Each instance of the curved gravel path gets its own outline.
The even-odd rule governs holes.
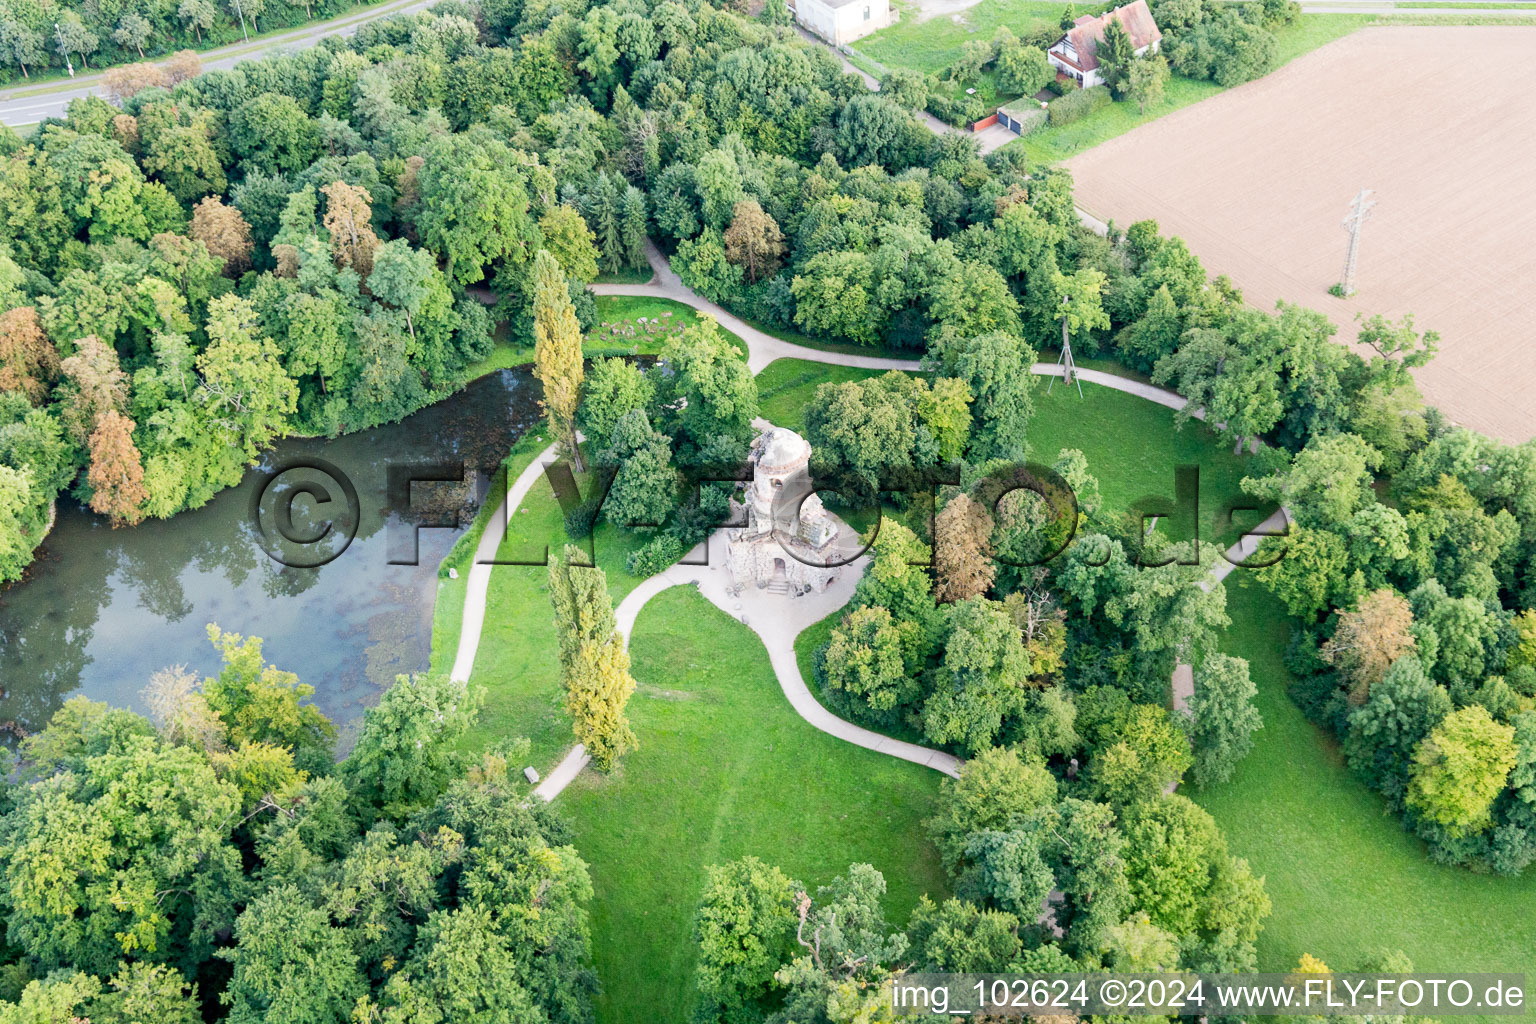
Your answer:
[[[750,588],[739,596],[728,589],[723,552],[712,552],[707,565],[679,563],[641,582],[615,609],[616,624],[626,643],[641,609],[656,593],[688,583],[718,607],[747,624],[763,642],[782,690],[796,712],[815,728],[865,748],[918,763],[956,777],[962,762],[952,755],[873,732],[831,714],[814,698],[799,669],[793,642],[806,627],[835,612],[849,600],[868,556],[855,561],[828,591],[788,601],[777,595],[760,595]],[[920,361],[832,352],[784,341],[753,327],[684,286],[657,247],[648,240],[646,251],[655,276],[646,284],[592,284],[595,294],[658,297],[681,302],[709,315],[748,344],[748,366],[755,375],[775,359],[788,358],[867,369],[920,370]],[[520,505],[558,451],[553,444],[540,453],[511,486],[478,543],[467,581],[464,611],[452,679],[468,681],[483,630],[491,564],[507,527],[508,515]],[[1102,371],[1078,369],[1081,380],[1137,396],[1171,409],[1183,409],[1186,400],[1174,392]],[[1201,586],[1214,587],[1234,568],[1232,562],[1252,553],[1256,536],[1278,529],[1288,521],[1283,507],[1227,551]],[[546,802],[554,799],[591,760],[578,743],[533,791]],[[1184,713],[1194,689],[1192,667],[1181,663],[1172,678],[1173,707]],[[1036,362],[1031,371],[1040,376],[1062,376],[1059,365]],[[701,544],[686,560],[701,562]],[[719,531],[704,543],[721,543]],[[1204,421],[1203,409],[1193,414]]]

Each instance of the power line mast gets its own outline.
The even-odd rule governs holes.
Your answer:
[[[1343,276],[1341,283],[1342,294],[1346,297],[1356,293],[1355,281],[1361,230],[1376,202],[1369,198],[1373,193],[1372,189],[1362,188],[1350,205],[1350,211],[1343,222],[1343,226],[1350,236]]]
[[[1059,307],[1061,320],[1062,342],[1061,351],[1056,364],[1061,370],[1061,378],[1067,383],[1076,383],[1081,399],[1082,390],[1070,344],[1069,321],[1069,307],[1071,300],[1071,293],[1062,294]],[[1048,383],[1047,393],[1050,394],[1055,380],[1054,375]]]
[[[1075,383],[1081,398],[1082,394],[1081,384],[1078,377],[1069,337],[1064,326],[1061,352],[1056,364],[1061,370],[1060,376],[1066,383]],[[1056,378],[1054,374],[1048,381],[1047,393],[1050,394]]]

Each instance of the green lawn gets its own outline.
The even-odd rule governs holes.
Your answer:
[[[1006,26],[1019,36],[1059,22],[1064,4],[1050,0],[984,0],[953,17],[941,16],[919,23],[916,10],[911,5],[903,9],[901,22],[858,41],[857,48],[885,65],[913,68],[928,73],[938,73],[956,59],[965,43],[974,40],[990,41],[998,27]]]
[[[1403,2],[1399,1],[1394,4],[1396,9],[1455,9],[1470,6],[1478,9],[1501,10],[1534,10],[1533,5],[1529,2],[1518,3],[1514,2],[1478,2],[1470,5],[1441,2]]]
[[[654,355],[660,352],[666,340],[679,329],[699,323],[700,314],[692,307],[674,300],[644,296],[596,296],[597,321],[585,335],[582,351],[587,358],[629,355]],[[489,356],[469,367],[467,379],[473,379],[497,370],[533,363],[534,349],[531,338],[511,338],[507,323],[503,322],[497,326],[496,344]],[[722,327],[721,332],[742,352],[746,352],[745,342]],[[659,322],[641,324],[640,318]]]
[[[559,680],[554,614],[548,597],[547,570],[543,565],[501,565],[491,573],[487,601],[487,615],[471,679],[488,690],[485,707],[476,726],[465,742],[467,749],[479,749],[506,737],[526,736],[532,743],[531,761],[542,773],[551,768],[574,742]],[[562,514],[551,488],[541,480],[513,514],[497,556],[498,560],[541,561],[546,550],[566,543]],[[639,581],[624,570],[625,556],[647,538],[600,523],[593,539],[598,565],[606,570],[611,598],[616,606]],[[457,644],[457,624],[448,629],[448,620],[462,614],[462,590],[457,591],[457,611],[448,612],[440,589],[434,636],[441,624],[447,641],[441,655],[450,668]]]
[[[752,853],[812,887],[826,883],[854,862],[869,862],[884,873],[889,887],[887,910],[892,924],[903,925],[918,896],[947,891],[936,853],[919,825],[932,812],[941,776],[931,769],[853,746],[814,729],[796,715],[783,696],[758,637],[689,588],[675,588],[654,598],[640,614],[631,643],[638,689],[628,707],[640,745],[610,778],[586,772],[560,797],[559,808],[574,824],[577,847],[591,867],[596,893],[592,906],[595,964],[605,989],[597,1008],[602,1024],[686,1022],[694,1006],[692,920],[707,866]]]
[[[655,275],[651,267],[647,266],[642,268],[625,267],[615,272],[601,272],[596,279],[596,283],[621,283],[625,284],[640,283],[646,283],[652,280]]]
[[[1319,957],[1336,970],[1356,968],[1361,956],[1380,948],[1400,948],[1410,956],[1417,971],[1520,972],[1536,975],[1536,917],[1529,913],[1536,895],[1536,872],[1517,880],[1486,876],[1430,863],[1420,842],[1404,831],[1397,817],[1345,767],[1335,742],[1307,721],[1285,693],[1289,678],[1280,656],[1289,636],[1290,625],[1279,603],[1240,569],[1227,578],[1228,610],[1233,621],[1224,647],[1249,660],[1265,725],[1232,781],[1209,792],[1189,791],[1219,822],[1234,854],[1248,858],[1256,873],[1263,875],[1275,908],[1259,941],[1260,971],[1290,969],[1303,951]]]
[[[1221,508],[1241,494],[1239,484],[1246,471],[1246,460],[1232,455],[1205,425],[1193,420],[1180,430],[1174,424],[1174,411],[1122,392],[1084,382],[1081,399],[1075,388],[1056,383],[1048,396],[1043,378],[1035,392],[1035,413],[1030,429],[1031,458],[1052,463],[1062,448],[1081,449],[1099,482],[1106,511],[1119,515],[1147,498],[1173,498],[1175,467],[1190,465],[1199,467],[1200,537],[1228,544],[1264,517],[1255,513],[1239,513],[1236,523],[1221,529]],[[821,383],[866,379],[884,372],[783,359],[774,361],[758,375],[763,417],[778,425],[802,430],[804,407]],[[1163,527],[1165,534],[1176,539],[1187,538],[1189,526],[1177,518]]]
[[[1132,101],[1117,102],[1069,125],[1044,128],[1008,145],[1024,147],[1032,163],[1056,163],[1143,124],[1223,91],[1222,87],[1209,80],[1192,80],[1175,75],[1170,78],[1164,100],[1141,113]],[[1377,14],[1324,14],[1304,13],[1295,22],[1276,30],[1277,50],[1277,68],[1300,56],[1378,20]]]

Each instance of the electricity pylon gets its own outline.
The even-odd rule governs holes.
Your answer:
[[[1350,238],[1341,286],[1342,292],[1346,297],[1355,293],[1355,279],[1361,231],[1363,225],[1376,203],[1369,198],[1374,191],[1363,187],[1351,204],[1349,213],[1343,221],[1343,227],[1350,233]]]

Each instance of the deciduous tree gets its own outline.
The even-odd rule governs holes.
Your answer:
[[[995,572],[995,566],[991,559],[992,518],[983,507],[965,494],[960,494],[949,501],[935,519],[934,563],[936,580],[934,592],[939,603],[952,603],[968,599],[984,593],[991,586]]]
[[[112,38],[119,46],[132,47],[137,51],[140,58],[144,58],[143,45],[148,39],[152,30],[150,22],[140,14],[131,11],[123,14],[112,34]]]
[[[338,180],[319,189],[326,198],[326,210],[322,220],[323,226],[330,236],[331,250],[338,267],[354,269],[360,277],[367,279],[373,270],[375,251],[381,242],[371,226],[372,198],[367,189]]]
[[[1055,70],[1042,50],[1034,46],[1018,44],[1003,48],[996,61],[999,85],[1004,91],[1025,96],[1032,96],[1054,80]]]
[[[1351,704],[1359,705],[1365,702],[1372,686],[1378,683],[1397,659],[1414,651],[1416,646],[1412,610],[1407,600],[1394,590],[1381,589],[1362,597],[1355,611],[1341,611],[1333,637],[1323,644],[1320,653],[1323,659],[1337,668],[1348,687]]]
[[[616,629],[604,571],[583,567],[574,562],[580,551],[569,545],[549,563],[549,583],[560,647],[562,681],[566,695],[566,708],[572,717],[575,734],[601,769],[610,770],[621,756],[638,745],[623,712],[636,684],[629,673],[630,659],[622,637]]]
[[[1407,794],[1408,807],[1458,836],[1478,832],[1491,825],[1491,809],[1517,760],[1513,727],[1495,722],[1484,707],[1475,704],[1449,713],[1415,749]]]
[[[725,255],[730,262],[743,268],[751,284],[776,273],[785,248],[783,236],[776,222],[764,212],[756,200],[748,199],[736,203],[731,223],[724,233]]]
[[[1194,752],[1193,777],[1197,786],[1203,787],[1228,780],[1239,763],[1252,747],[1252,734],[1263,726],[1262,719],[1254,703],[1258,691],[1251,680],[1247,660],[1222,654],[1211,654],[1206,657],[1195,674],[1195,689],[1189,703],[1191,717],[1190,734]]]
[[[219,196],[209,196],[195,205],[189,231],[190,236],[205,245],[210,255],[222,261],[222,272],[227,276],[236,277],[249,267],[254,246],[249,225],[238,209],[224,205]]]
[[[34,30],[21,22],[13,19],[0,20],[0,53],[7,63],[15,63],[20,67],[25,78],[30,78],[28,67],[37,65],[45,60],[44,40],[41,32]]]
[[[17,306],[0,315],[0,391],[21,391],[33,406],[42,405],[61,370],[58,353],[44,333],[34,306]]]
[[[1372,787],[1385,795],[1396,806],[1400,807],[1406,795],[1409,771],[1414,753],[1422,742],[1452,710],[1449,694],[1430,679],[1417,656],[1409,654],[1398,658],[1379,681],[1370,688],[1364,704],[1349,713],[1344,749],[1350,767]]]
[[[598,275],[595,236],[579,212],[572,206],[561,204],[549,208],[540,218],[538,223],[545,249],[554,257],[567,278],[584,284],[593,281]]]
[[[263,1021],[287,1024],[347,1024],[357,1003],[369,990],[347,933],[334,925],[324,911],[316,907],[293,885],[266,892],[241,914],[234,928],[235,945],[218,954],[231,963],[231,977],[221,1000],[230,1007],[231,1021]]]
[[[1171,71],[1165,57],[1155,54],[1148,54],[1136,58],[1131,62],[1127,75],[1125,92],[1137,103],[1139,113],[1144,113],[1148,105],[1157,106],[1162,102]]]
[[[699,1020],[733,1021],[766,993],[775,973],[791,957],[796,929],[795,896],[804,888],[777,868],[751,856],[707,868],[705,885],[694,926],[699,952],[694,978],[701,997]]]
[[[921,632],[921,624],[909,621],[897,622],[885,607],[865,606],[848,613],[832,633],[829,643],[818,659],[824,670],[827,689],[861,717],[888,725],[896,724],[918,693],[918,681],[915,673],[909,671],[909,654],[922,639],[909,637],[913,631]]]
[[[90,463],[87,479],[91,492],[90,508],[94,511],[112,518],[114,525],[133,524],[143,518],[143,506],[148,496],[143,484],[144,469],[139,451],[132,441],[133,422],[113,409],[107,408],[98,413],[95,428],[89,439]]]
[[[267,743],[292,750],[298,768],[320,774],[330,771],[336,728],[311,701],[315,687],[299,681],[297,674],[279,669],[263,660],[263,639],[221,631],[216,624],[209,624],[207,631],[210,643],[221,654],[224,664],[218,676],[204,680],[202,690],[208,706],[225,728],[225,745],[235,747],[249,743]]]
[[[85,447],[101,413],[109,410],[121,412],[126,411],[127,389],[127,375],[121,370],[116,352],[93,334],[77,340],[75,353],[62,361],[61,368],[66,380],[66,391],[63,397],[62,418],[71,437],[78,446]]]
[[[601,512],[609,521],[625,527],[660,526],[674,509],[677,498],[677,474],[671,463],[671,446],[668,438],[652,428],[644,409],[635,409],[620,417],[607,439],[606,449],[599,456],[600,464],[618,467]]]
[[[636,364],[621,358],[594,359],[591,372],[584,381],[582,402],[578,411],[578,421],[591,449],[599,452],[608,449],[610,438],[617,424],[629,412],[646,409],[654,399],[655,385]]]
[[[397,820],[436,801],[465,766],[457,744],[476,719],[482,696],[479,689],[441,675],[416,674],[398,676],[374,707],[367,709],[357,741],[339,769],[361,819],[367,824],[379,817]]]

